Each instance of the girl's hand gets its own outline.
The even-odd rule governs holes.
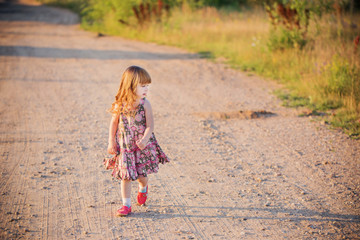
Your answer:
[[[113,155],[117,154],[116,143],[112,142],[109,142],[107,150],[109,154],[113,154]]]
[[[145,139],[140,139],[142,140],[138,140],[137,139],[136,144],[140,149],[141,150],[145,149],[145,148],[147,144],[148,143],[143,140]]]

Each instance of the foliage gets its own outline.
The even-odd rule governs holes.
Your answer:
[[[292,48],[297,48],[301,49],[306,45],[307,41],[299,31],[291,29],[291,30],[286,29],[282,27],[281,28],[273,29],[270,31],[269,40],[267,44],[267,45],[271,51],[278,50],[282,50]]]
[[[338,55],[334,55],[333,60],[325,68],[326,74],[328,79],[328,83],[324,89],[325,93],[329,94],[333,93],[339,95],[340,97],[347,96],[354,96],[354,106],[360,105],[360,69],[356,68],[349,63],[347,59],[343,58]]]
[[[264,5],[272,26],[272,30],[270,33],[269,46],[270,50],[290,48],[303,48],[308,41],[308,36],[307,35],[309,23],[311,19],[317,16],[319,17],[324,13],[329,12],[332,8],[332,1],[324,0],[317,1],[291,0],[273,1],[267,0]]]
[[[130,0],[126,1],[116,0],[104,0],[102,1],[90,0],[87,7],[83,9],[82,13],[83,17],[82,20],[91,25],[92,24],[100,23],[104,20],[106,16],[111,14],[117,19],[123,19],[125,22],[132,13],[131,9],[133,5],[138,1],[136,0]]]

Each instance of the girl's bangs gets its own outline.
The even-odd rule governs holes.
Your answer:
[[[140,71],[139,74],[139,83],[142,84],[150,84],[151,82],[151,78],[149,74],[144,70],[142,71]]]

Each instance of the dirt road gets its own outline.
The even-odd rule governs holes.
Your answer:
[[[76,16],[64,10],[29,4],[16,5],[3,1],[0,6],[0,167],[1,171],[0,190],[0,239],[344,239],[359,239],[360,233],[360,188],[360,143],[349,138],[337,130],[329,130],[326,124],[306,118],[297,117],[298,111],[284,108],[270,92],[278,87],[273,83],[229,69],[224,65],[201,59],[196,55],[174,48],[126,40],[115,37],[98,37],[94,34],[80,30]],[[109,115],[106,111],[114,98],[122,72],[128,65],[139,65],[148,70],[153,79],[149,99],[153,105],[156,138],[173,162],[161,166],[159,173],[151,176],[149,198],[147,207],[133,206],[133,214],[125,218],[118,218],[113,215],[121,203],[119,183],[111,179],[110,172],[104,170],[101,164],[106,154]],[[133,204],[137,186],[133,183]]]

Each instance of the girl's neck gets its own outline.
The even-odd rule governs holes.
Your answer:
[[[133,105],[134,109],[135,108],[139,105],[142,98],[140,97],[136,99]]]

